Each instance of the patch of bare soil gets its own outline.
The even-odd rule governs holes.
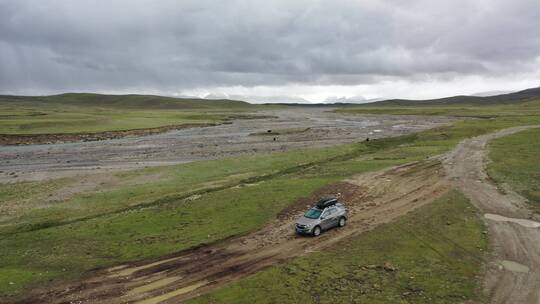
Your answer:
[[[404,165],[392,169],[358,176],[321,189],[309,197],[300,199],[283,212],[274,220],[258,231],[245,236],[237,237],[179,252],[159,259],[140,261],[96,271],[87,275],[85,279],[75,283],[59,286],[49,290],[37,290],[28,294],[20,303],[178,303],[257,272],[269,266],[281,263],[291,258],[327,248],[346,238],[368,231],[379,225],[390,221],[432,201],[448,191],[449,187],[443,176],[442,164],[437,160],[428,160],[423,162]],[[294,221],[318,196],[328,194],[340,195],[350,210],[350,217],[346,227],[328,231],[317,238],[296,236],[294,232]]]
[[[485,220],[489,228],[489,234],[494,253],[488,266],[485,281],[485,288],[490,297],[490,303],[523,303],[536,304],[540,303],[540,232],[538,219],[526,204],[526,199],[508,189],[503,192],[489,179],[484,168],[487,157],[486,145],[490,140],[515,133],[524,130],[530,127],[516,127],[466,140],[459,144],[457,148],[447,155],[444,165],[450,179],[479,209],[485,213]]]
[[[321,197],[328,196],[333,196],[338,197],[342,201],[348,202],[356,200],[364,195],[366,189],[351,183],[343,181],[320,188],[309,196],[300,198],[279,213],[277,219],[284,220],[291,217],[296,218],[300,213],[305,211],[313,206],[314,202],[318,201]]]

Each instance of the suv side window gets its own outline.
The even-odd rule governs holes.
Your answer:
[[[327,209],[323,212],[322,217],[328,218],[329,217],[331,213],[330,209]]]
[[[337,212],[337,211],[336,207],[332,207],[331,209],[330,207],[330,214],[331,216],[335,216]]]
[[[335,208],[333,207],[329,208],[324,212],[326,213],[325,217],[329,217],[333,216],[336,212]]]

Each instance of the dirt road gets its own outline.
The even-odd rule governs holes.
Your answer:
[[[520,131],[525,128],[512,128],[464,141],[448,154],[437,158],[396,167],[388,170],[362,175],[331,185],[308,198],[299,200],[276,219],[258,231],[251,234],[184,251],[158,259],[140,261],[93,272],[78,282],[57,287],[51,290],[36,290],[26,296],[22,303],[115,303],[122,302],[145,303],[178,303],[257,272],[266,267],[331,246],[340,240],[362,233],[405,214],[436,199],[453,187],[461,189],[484,214],[494,252],[490,260],[486,274],[485,286],[492,303],[519,303],[536,304],[540,302],[540,224],[526,207],[524,199],[515,193],[503,194],[493,185],[484,172],[484,161],[486,157],[486,143],[491,139]],[[351,217],[346,228],[329,231],[316,239],[295,236],[292,231],[294,220],[307,205],[321,194],[340,193],[350,210]]]
[[[484,170],[487,152],[486,145],[488,141],[495,138],[512,134],[528,127],[518,127],[503,130],[498,132],[466,140],[461,143],[446,157],[444,164],[452,183],[468,196],[471,200],[485,215],[485,220],[489,228],[490,238],[494,253],[488,266],[486,276],[485,287],[492,303],[523,303],[536,304],[540,303],[540,221],[529,209],[524,198],[508,189],[502,193],[489,179]]]
[[[335,144],[357,142],[367,137],[376,138],[400,135],[428,129],[455,121],[453,118],[437,117],[348,115],[333,113],[331,108],[304,108],[280,110],[265,110],[253,114],[268,117],[261,119],[236,120],[229,124],[219,126],[184,129],[140,137],[131,137],[100,141],[42,145],[14,146],[0,146],[0,183],[36,180],[82,174],[134,169],[152,166],[175,164],[201,160],[247,155],[263,152],[283,151],[300,148],[330,146]],[[307,129],[301,132],[272,136],[251,134],[290,128]]]
[[[441,163],[437,160],[401,166],[385,171],[362,175],[330,186],[322,189],[312,197],[299,200],[261,230],[248,235],[185,251],[156,260],[142,261],[92,273],[79,283],[59,287],[52,291],[39,292],[22,302],[27,303],[114,303],[125,302],[148,303],[177,303],[252,274],[264,268],[287,260],[291,258],[328,247],[344,238],[364,232],[396,218],[437,198],[449,189],[442,176],[443,172]],[[296,218],[306,208],[306,204],[323,194],[340,193],[350,210],[351,217],[346,228],[328,231],[318,238],[300,237],[293,234],[293,225]]]

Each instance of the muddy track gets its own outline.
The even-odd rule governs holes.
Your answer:
[[[461,143],[450,153],[446,157],[444,164],[451,182],[461,190],[485,215],[485,220],[489,228],[490,240],[495,254],[488,265],[485,282],[485,288],[491,303],[525,303],[536,304],[540,303],[540,224],[538,215],[533,213],[527,206],[526,200],[514,192],[506,190],[504,194],[493,184],[486,174],[484,168],[487,158],[487,152],[486,145],[490,140],[515,133],[531,127],[516,127],[466,140]]]
[[[158,259],[135,262],[93,272],[80,282],[59,286],[51,290],[39,290],[31,293],[20,303],[178,303],[257,272],[269,266],[278,264],[294,257],[303,255],[329,247],[344,239],[372,229],[381,224],[386,223],[432,201],[448,191],[449,187],[443,176],[443,168],[439,160],[428,160],[423,162],[404,165],[387,170],[358,176],[329,186],[322,189],[309,198],[300,199],[275,219],[257,232],[184,251]],[[340,194],[349,207],[351,214],[347,227],[328,231],[318,238],[300,237],[293,234],[293,224],[300,211],[306,207],[306,203],[324,193]]]
[[[89,273],[80,281],[48,289],[32,291],[19,303],[178,303],[253,274],[267,267],[281,263],[292,258],[337,245],[340,240],[371,230],[381,224],[390,222],[403,215],[436,199],[453,187],[461,189],[481,211],[486,213],[485,220],[488,225],[494,254],[487,268],[485,286],[492,303],[540,303],[540,227],[522,197],[512,192],[503,195],[485,174],[486,146],[488,140],[527,129],[521,126],[463,141],[452,151],[442,157],[400,166],[387,170],[362,175],[325,187],[309,198],[300,199],[281,213],[271,222],[257,232],[186,250],[158,259],[139,261]],[[294,221],[307,204],[320,195],[329,193],[340,194],[352,213],[346,228],[328,231],[318,238],[298,237],[292,231]]]

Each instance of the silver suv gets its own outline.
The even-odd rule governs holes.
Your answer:
[[[323,230],[329,229],[333,227],[341,227],[345,226],[348,216],[348,211],[344,205],[338,202],[337,198],[323,198],[312,208],[296,221],[295,228],[296,233],[301,234],[310,234],[314,236],[319,236]]]

